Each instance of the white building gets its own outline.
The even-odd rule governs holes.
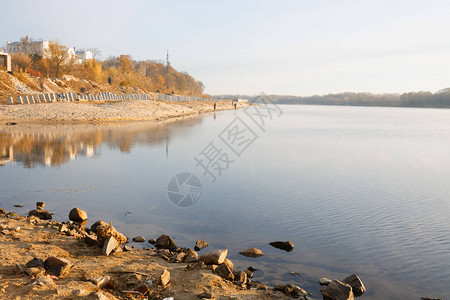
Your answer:
[[[29,55],[36,54],[44,58],[50,58],[50,41],[31,41],[28,36],[18,41],[14,42],[8,41],[6,45],[6,52],[10,54],[21,53],[27,54]],[[87,60],[90,60],[94,58],[93,52],[89,50],[77,50],[73,47],[74,48],[68,48],[69,57],[68,60],[75,56],[75,63],[80,64]]]
[[[46,59],[49,55],[49,41],[31,41],[28,37],[24,38],[17,42],[8,41],[6,47],[6,52],[10,54],[21,53],[30,54],[28,55],[36,54]]]
[[[77,59],[76,63],[80,64],[87,60],[92,60],[94,57],[92,51],[88,50],[79,50],[74,52],[77,57]]]

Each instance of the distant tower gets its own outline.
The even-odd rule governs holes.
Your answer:
[[[169,50],[167,50],[166,61],[166,67],[168,68],[170,66],[169,55]]]

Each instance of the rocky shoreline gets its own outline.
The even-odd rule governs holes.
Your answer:
[[[260,282],[252,280],[254,270],[251,266],[244,270],[238,270],[227,257],[228,249],[221,249],[208,252],[204,250],[210,244],[199,238],[195,243],[194,249],[179,247],[169,235],[163,235],[148,241],[148,246],[142,249],[128,246],[129,239],[115,229],[111,223],[97,221],[87,228],[87,213],[79,208],[73,208],[69,213],[69,220],[65,222],[52,221],[52,214],[45,209],[45,202],[36,202],[36,209],[30,211],[27,217],[0,209],[0,240],[3,246],[0,251],[0,297],[7,299],[69,299],[81,297],[88,299],[284,299],[294,298],[307,300],[315,298],[299,286],[287,284],[270,287]],[[322,278],[319,282],[323,299],[352,299],[365,293],[365,288],[359,277],[353,274],[341,281]],[[291,241],[278,241],[269,243],[274,247],[284,251],[291,251],[295,248]],[[251,248],[239,252],[244,256],[256,258],[265,255],[259,249]],[[147,240],[140,235],[129,240],[138,243],[143,243]]]

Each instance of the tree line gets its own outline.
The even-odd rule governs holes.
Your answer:
[[[136,61],[129,55],[121,55],[117,57],[111,57],[103,61],[96,59],[85,60],[80,64],[77,63],[77,57],[71,54],[68,48],[53,40],[49,45],[46,55],[42,56],[36,53],[27,54],[25,53],[16,53],[11,55],[13,71],[13,74],[20,78],[26,76],[53,78],[59,78],[65,75],[72,75],[78,78],[90,80],[99,83],[109,84],[124,87],[133,87],[140,88],[148,92],[152,92],[202,97],[205,86],[202,82],[198,81],[186,72],[180,72],[176,70],[171,66],[155,60]]]
[[[316,105],[336,105],[359,106],[372,106],[395,107],[422,107],[445,108],[450,108],[450,88],[446,88],[434,93],[427,91],[403,93],[404,94],[384,94],[362,93],[355,93],[349,92],[333,94],[308,96],[270,95],[269,96],[275,103],[280,104]],[[221,95],[214,97],[225,98],[245,98],[252,102],[257,100],[258,96],[234,95]]]
[[[337,105],[360,106],[374,106],[397,107],[427,107],[450,108],[450,88],[447,88],[434,93],[428,91],[426,92],[412,92],[401,94],[383,94],[361,93],[353,93],[349,92],[319,96],[318,95],[306,97],[291,96],[271,95],[272,99],[277,103],[282,104],[295,104],[318,105]]]

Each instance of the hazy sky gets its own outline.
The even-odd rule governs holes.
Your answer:
[[[66,46],[80,48],[99,48],[103,58],[129,53],[136,60],[165,58],[166,49],[169,49],[171,63],[177,70],[186,71],[205,84],[207,93],[216,94],[230,93],[257,94],[262,91],[275,94],[307,95],[349,91],[382,93],[426,90],[435,91],[450,86],[450,1],[425,0],[347,0],[291,0],[264,1],[228,0],[167,0],[163,1],[139,0],[76,0],[1,0],[2,8],[0,45],[27,35],[34,38],[57,39]]]

